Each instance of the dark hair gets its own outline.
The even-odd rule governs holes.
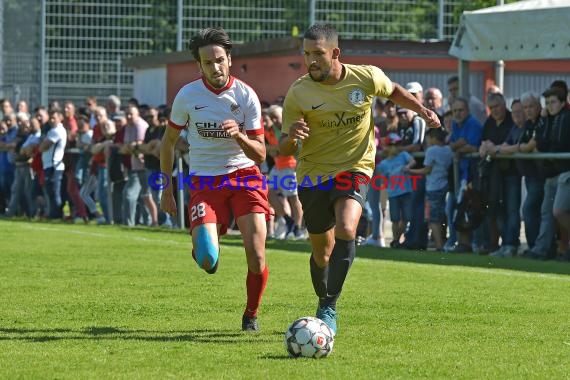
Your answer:
[[[220,27],[216,28],[206,28],[201,30],[189,40],[189,48],[193,56],[196,61],[200,62],[199,48],[210,45],[217,45],[225,49],[227,55],[230,55],[232,47],[232,43],[226,31]]]
[[[435,138],[438,142],[445,142],[446,134],[446,132],[441,128],[429,128],[426,133],[426,136],[429,137]]]
[[[89,124],[89,118],[84,114],[79,114],[76,118],[78,124],[83,123]]]
[[[458,82],[459,81],[459,77],[457,76],[450,76],[452,77],[448,78],[447,83],[449,86],[452,83]]]
[[[170,108],[167,106],[159,106],[159,113],[158,118],[161,119],[168,119],[170,115]]]
[[[520,104],[521,102],[521,100],[517,98],[515,99],[511,102],[511,110],[513,106],[514,105],[518,103]]]
[[[499,101],[499,103],[506,104],[505,98],[504,98],[503,94],[499,93],[489,93],[487,96],[487,102],[492,101]]]
[[[552,87],[548,89],[542,94],[545,98],[552,96],[557,96],[558,100],[564,103],[566,100],[567,94],[564,93],[563,89],[562,89],[558,87]]]
[[[568,88],[567,83],[563,80],[555,80],[555,81],[551,83],[550,88],[557,88],[562,90],[565,95],[565,98],[568,94]]]
[[[63,113],[63,111],[59,108],[54,108],[48,111],[50,112],[48,113],[50,117],[55,114],[57,114],[62,117],[64,116]]]
[[[338,46],[338,33],[333,25],[329,24],[315,24],[310,27],[305,31],[304,36],[305,39],[314,40],[319,40],[323,39],[334,44],[336,46]]]
[[[469,108],[469,102],[466,98],[462,97],[458,97],[452,102],[458,102],[456,101],[462,102],[468,111],[470,111]]]

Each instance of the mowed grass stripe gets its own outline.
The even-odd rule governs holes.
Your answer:
[[[68,233],[89,236],[97,238],[111,238],[123,240],[126,236],[117,234],[115,230],[102,229],[98,232],[93,232],[94,226],[89,226],[86,230],[84,226],[66,225],[61,224],[45,226],[39,226],[36,224],[22,224],[18,226],[24,229],[37,230],[49,232]],[[513,270],[495,270],[500,268],[490,269],[448,265],[449,270],[462,271],[471,271],[489,274],[490,275],[517,276],[543,278],[567,282],[570,282],[570,276],[547,273],[528,272],[524,272]],[[163,231],[162,232],[168,232],[175,236],[178,240],[175,241],[170,238],[159,237],[153,238],[138,236],[130,236],[129,240],[162,245],[170,245],[177,246],[189,251],[191,250],[191,237],[184,231]],[[376,258],[364,257],[357,257],[357,261],[365,261],[382,259],[382,252],[398,252],[391,249],[386,249],[378,250],[368,247],[359,247],[358,251],[365,250],[369,252],[374,251],[378,254]],[[296,253],[287,250],[287,244],[294,244],[299,245],[299,242],[277,242],[282,248],[273,250],[285,253]],[[386,262],[382,265],[393,265],[397,267],[404,263],[395,261],[397,262]],[[430,255],[450,256],[450,254],[438,253],[426,253]],[[508,262],[508,260],[500,259],[489,259],[487,260],[499,262]],[[233,242],[240,239],[239,237],[231,236]],[[307,243],[302,245],[306,247],[307,254],[310,249]],[[541,264],[540,262],[524,260],[533,264]],[[568,264],[557,264],[562,267],[568,267]],[[221,246],[227,246],[222,239]],[[569,275],[570,273],[570,268],[567,268]],[[271,250],[270,245],[267,249]]]
[[[199,270],[190,258],[190,239],[187,233],[141,229],[0,221],[3,238],[0,259],[0,378],[278,378],[295,379],[310,376],[329,378],[564,378],[568,375],[570,350],[567,264],[534,262],[520,259],[497,261],[473,255],[442,256],[434,254],[360,248],[339,303],[339,333],[332,356],[324,360],[289,360],[281,343],[286,326],[297,317],[313,314],[316,304],[308,272],[309,245],[305,242],[268,242],[269,281],[260,314],[261,334],[248,335],[239,330],[245,297],[245,260],[239,237],[223,237],[220,271],[212,277]]]

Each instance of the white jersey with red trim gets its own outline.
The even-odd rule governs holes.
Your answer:
[[[262,124],[260,101],[252,88],[237,78],[230,76],[228,83],[224,88],[216,89],[209,85],[203,77],[184,86],[175,97],[172,107],[169,126],[181,130],[187,127],[188,135],[190,166],[190,171],[199,176],[211,176],[227,174],[239,169],[254,166],[254,162],[246,156],[242,149],[233,138],[220,127],[224,120],[233,119],[239,124],[240,130],[248,135],[259,135],[265,133]]]

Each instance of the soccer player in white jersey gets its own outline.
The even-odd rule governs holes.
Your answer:
[[[226,233],[231,213],[234,217],[241,232],[246,255],[248,270],[246,281],[247,303],[242,319],[242,330],[247,331],[258,331],[257,313],[268,275],[265,257],[266,221],[269,211],[267,190],[257,165],[264,161],[266,156],[260,102],[252,88],[230,74],[232,44],[227,33],[222,28],[205,28],[191,38],[189,47],[199,67],[202,76],[186,85],[177,93],[173,103],[168,127],[162,141],[160,157],[161,171],[171,179],[174,147],[182,130],[187,129],[190,148],[190,175],[180,181],[190,192],[190,202],[188,209],[193,246],[192,255],[197,264],[209,274],[216,273],[219,261],[219,236]],[[176,205],[172,191],[162,191],[161,208],[172,215],[176,215]]]

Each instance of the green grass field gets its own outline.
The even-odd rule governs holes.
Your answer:
[[[90,378],[142,379],[184,378],[209,379],[371,379],[404,378],[561,379],[570,376],[570,264],[519,259],[494,259],[482,256],[410,252],[360,247],[339,303],[339,330],[331,357],[321,360],[288,358],[282,342],[286,326],[297,317],[314,314],[316,303],[308,271],[308,242],[268,242],[267,253],[270,275],[259,318],[262,331],[258,334],[241,333],[241,317],[245,301],[245,259],[239,236],[223,237],[219,271],[213,277],[198,269],[191,258],[189,236],[183,232],[103,226],[0,221],[0,379],[65,379]]]

